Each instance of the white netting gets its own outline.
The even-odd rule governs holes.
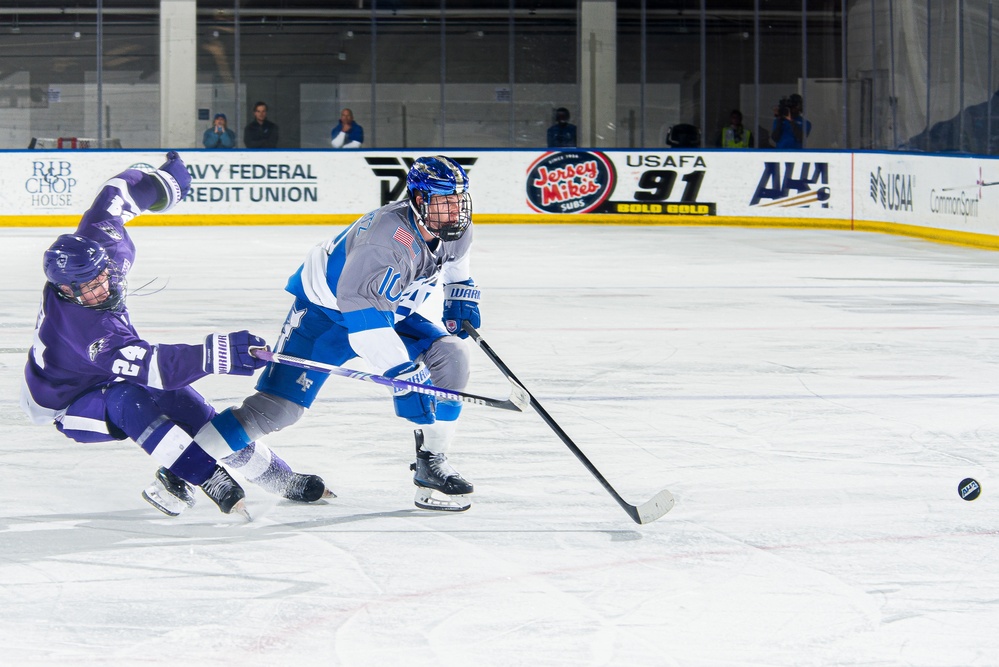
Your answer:
[[[120,140],[116,138],[108,138],[103,140],[103,146],[98,145],[99,139],[90,137],[62,137],[56,138],[36,137],[32,139],[31,148],[47,150],[58,149],[88,149],[95,148],[118,149],[122,148]]]

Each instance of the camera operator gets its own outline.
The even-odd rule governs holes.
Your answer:
[[[787,98],[782,98],[775,109],[773,125],[771,135],[777,150],[794,150],[804,148],[804,142],[811,130],[811,123],[802,116],[803,106],[803,98],[797,94],[793,94]]]

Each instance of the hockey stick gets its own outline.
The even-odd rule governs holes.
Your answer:
[[[253,348],[250,353],[257,358],[267,361],[374,383],[396,389],[409,389],[418,393],[431,395],[441,399],[465,402],[493,408],[522,412],[529,404],[529,397],[521,387],[513,383],[510,399],[503,400],[490,398],[429,385],[419,384],[314,361],[274,352],[263,348]]]
[[[518,387],[529,400],[529,404],[598,481],[604,488],[621,506],[636,523],[641,524],[649,523],[659,518],[671,510],[675,503],[673,496],[668,490],[663,490],[644,503],[637,506],[627,503],[534,397],[522,384],[471,324],[465,321],[463,328],[511,383]]]

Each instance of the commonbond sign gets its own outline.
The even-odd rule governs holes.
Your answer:
[[[914,226],[983,234],[999,235],[999,160],[982,157],[950,157],[899,155],[888,153],[857,154],[855,160],[856,200],[856,217],[860,219],[877,220]]]
[[[923,154],[748,151],[649,151],[568,149],[560,151],[455,151],[447,154],[467,169],[476,214],[557,216],[589,215],[591,221],[608,214],[650,217],[714,217],[867,220],[999,235],[999,161],[981,157],[942,157]],[[194,183],[185,203],[170,212],[179,216],[199,216],[208,223],[212,216],[270,215],[285,223],[297,215],[357,215],[406,196],[406,175],[415,158],[433,151],[181,151]],[[83,213],[104,180],[126,168],[153,169],[165,160],[165,151],[5,151],[0,171],[1,216],[51,216]]]

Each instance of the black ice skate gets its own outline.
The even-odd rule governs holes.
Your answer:
[[[164,467],[160,467],[156,473],[154,483],[142,492],[142,497],[158,510],[169,516],[177,516],[186,509],[195,505],[194,487]]]
[[[308,503],[327,498],[336,498],[335,494],[327,488],[322,478],[317,475],[296,473],[292,473],[291,477],[282,495],[287,499],[298,502]]]
[[[465,480],[448,462],[445,454],[428,452],[423,449],[424,437],[422,430],[415,430],[417,460],[409,468],[414,471],[414,483],[418,488],[415,499],[415,505],[422,509],[444,511],[466,511],[471,505],[467,495],[473,493],[473,485]]]
[[[218,506],[221,511],[226,514],[236,513],[242,516],[248,521],[252,520],[246,508],[244,500],[245,492],[232,476],[221,466],[216,465],[214,472],[207,480],[200,485],[202,489]]]

